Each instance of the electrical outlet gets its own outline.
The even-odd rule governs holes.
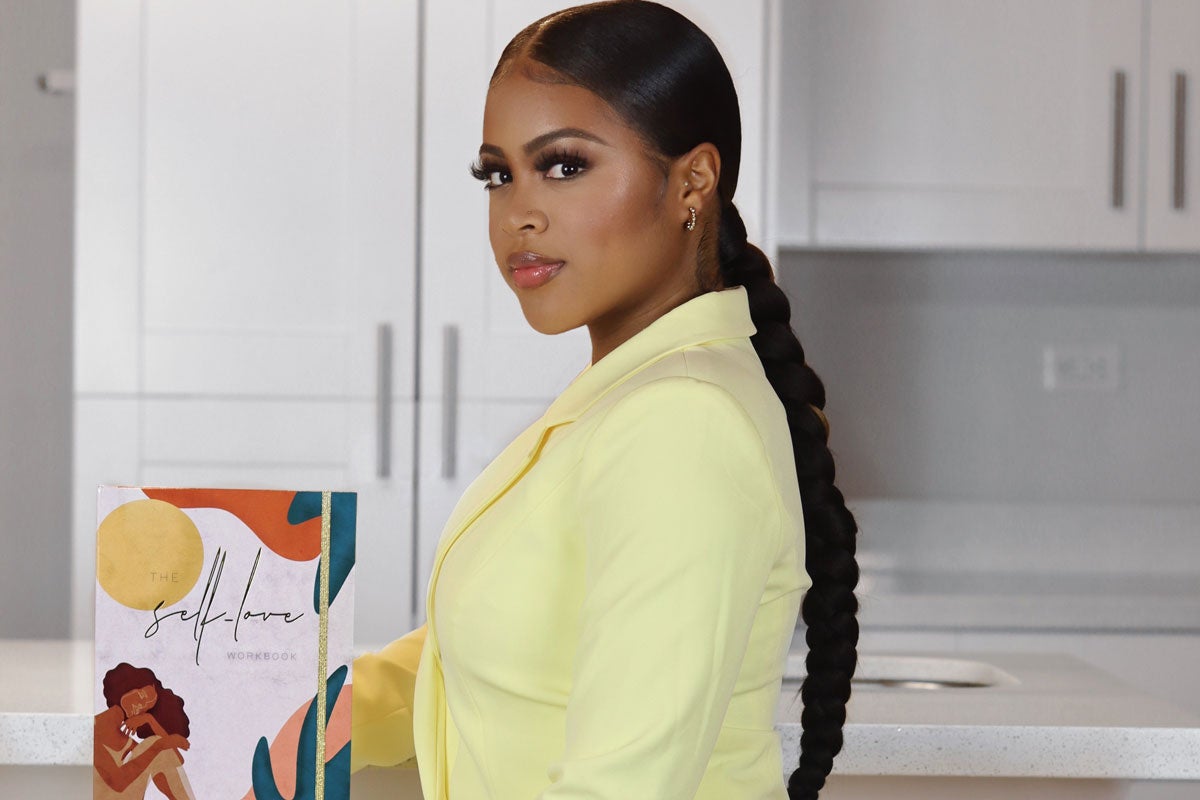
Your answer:
[[[1067,345],[1063,346],[1046,346],[1044,350],[1043,371],[1043,386],[1048,391],[1079,390],[1114,392],[1118,387],[1118,348],[1114,345]]]

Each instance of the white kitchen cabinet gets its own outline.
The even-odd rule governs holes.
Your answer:
[[[1148,0],[1147,99],[1146,224],[1145,249],[1156,251],[1200,251],[1200,103],[1196,98],[1200,82],[1200,4],[1192,0]]]
[[[87,0],[79,4],[75,391],[77,427],[75,449],[73,634],[90,636],[96,484],[103,483],[350,490],[359,493],[357,638],[380,642],[408,630],[412,590],[412,433],[415,347],[417,98],[418,2],[239,0],[105,3]]]
[[[781,178],[775,199],[780,246],[832,248],[959,248],[1108,250],[1200,250],[1200,226],[1193,201],[1185,211],[1167,206],[1171,159],[1171,72],[1196,68],[1197,9],[1194,3],[1151,0],[1014,0],[808,0],[783,4],[778,118]],[[1194,194],[1200,185],[1194,163],[1185,175]],[[1197,136],[1194,122],[1187,132],[1194,153]]]
[[[421,234],[421,318],[418,473],[419,586],[425,587],[441,530],[462,492],[502,448],[538,417],[566,385],[590,363],[591,349],[586,326],[552,337],[533,331],[500,273],[488,237],[487,195],[466,170],[479,151],[488,82],[504,45],[525,25],[569,4],[548,0],[467,0],[455,3],[429,3],[425,9],[425,55],[423,64]],[[735,200],[752,241],[759,241],[765,228],[763,122],[768,2],[735,4],[714,0],[682,0],[666,3],[688,15],[712,37],[727,62],[739,93],[744,145]],[[424,593],[418,596],[414,624],[424,618]]]

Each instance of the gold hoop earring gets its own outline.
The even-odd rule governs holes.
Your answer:
[[[692,231],[695,227],[697,218],[696,213],[696,209],[692,207],[689,207],[690,219],[684,223],[684,226],[687,231]]]

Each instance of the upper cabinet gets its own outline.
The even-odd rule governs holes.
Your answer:
[[[90,633],[97,483],[345,490],[358,492],[357,638],[379,643],[407,631],[412,607],[412,446],[415,340],[418,2],[309,2],[298,8],[272,0],[168,0],[138,4],[85,0],[79,4],[76,224],[74,516],[76,588],[72,619],[75,636]]]
[[[1009,0],[806,0],[782,5],[777,108],[770,122],[779,141],[776,235],[781,246],[844,248],[981,248],[1101,250],[1200,250],[1200,220],[1195,196],[1200,190],[1195,156],[1200,134],[1185,105],[1187,76],[1200,74],[1200,4],[1186,0]]]

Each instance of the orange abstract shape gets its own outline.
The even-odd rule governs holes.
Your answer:
[[[149,498],[165,501],[179,508],[218,508],[229,512],[246,524],[269,549],[285,558],[296,561],[309,561],[319,556],[321,551],[321,517],[317,517],[298,524],[288,523],[288,513],[297,492],[277,490],[199,489],[166,489],[144,488],[144,492]]]

